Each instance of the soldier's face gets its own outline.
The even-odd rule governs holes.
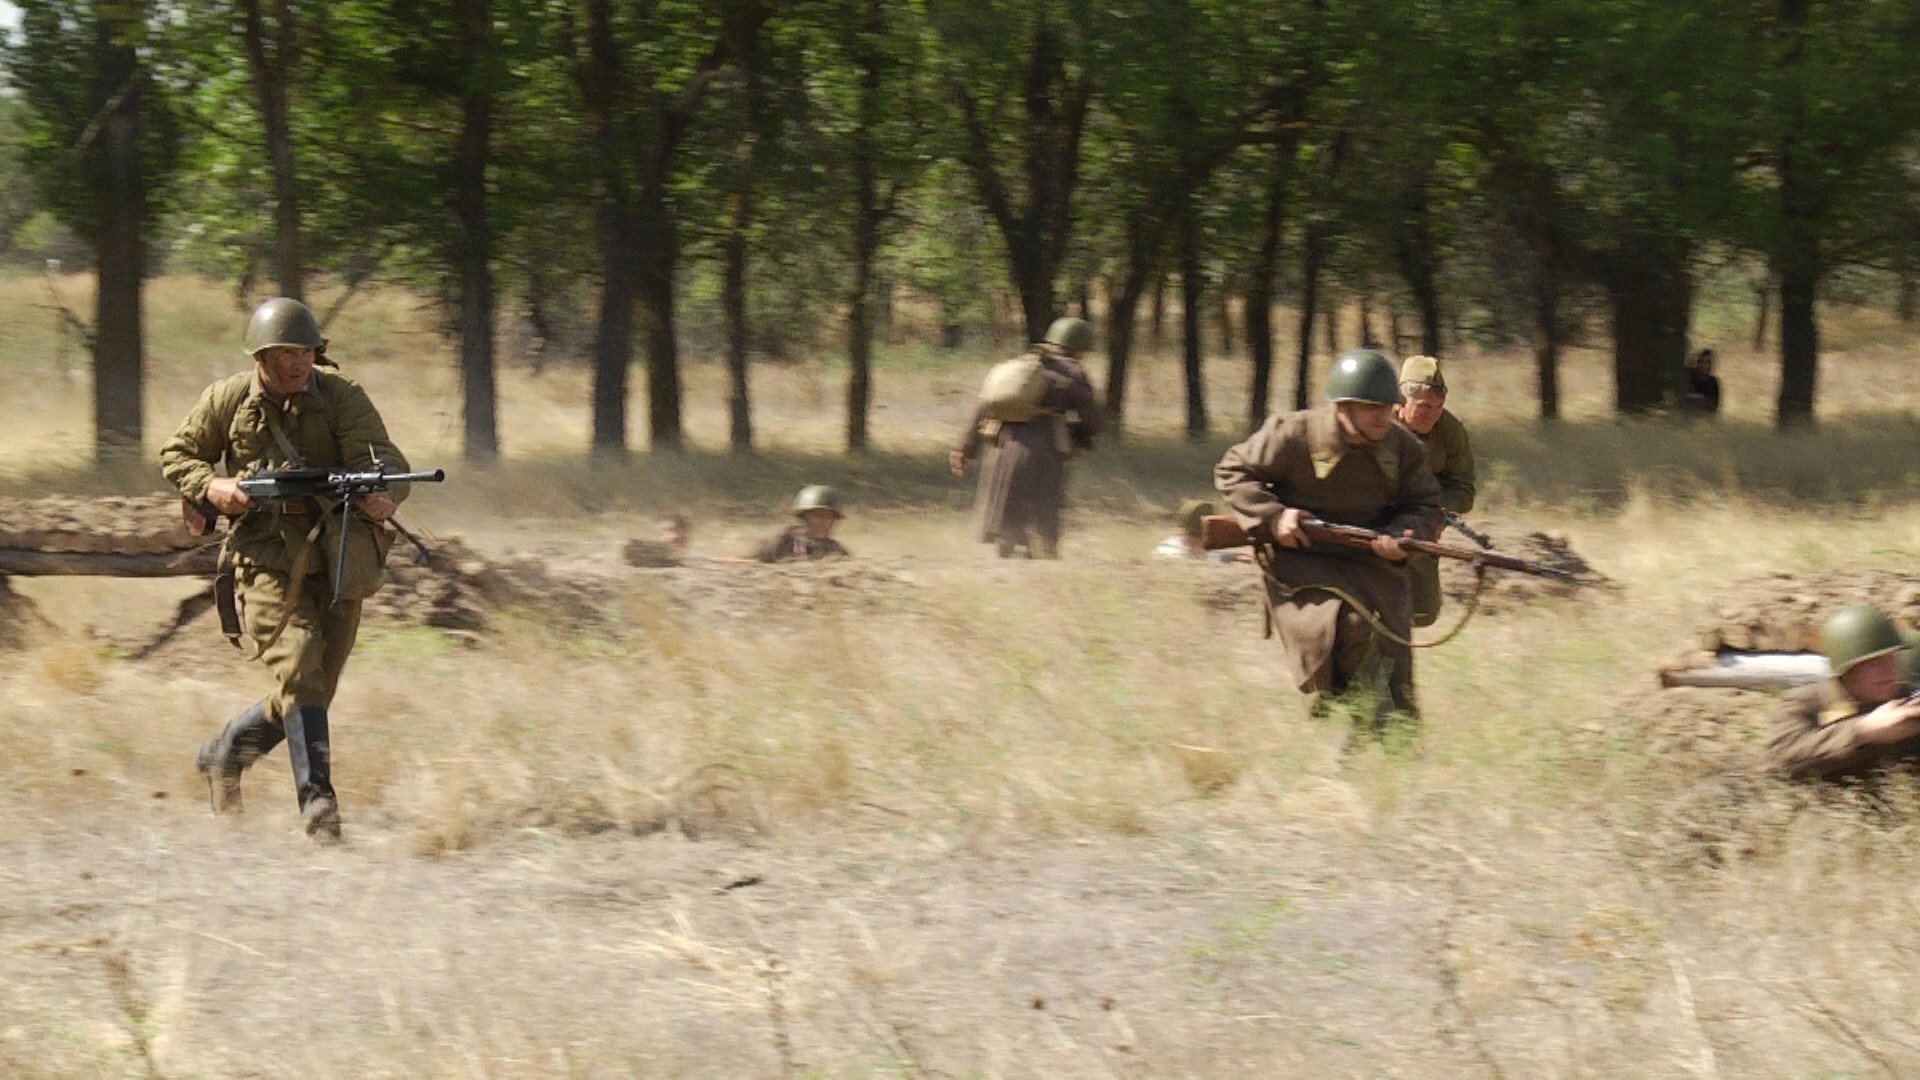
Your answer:
[[[1876,707],[1892,699],[1902,687],[1899,653],[1891,653],[1858,663],[1841,677],[1842,686],[1855,702],[1866,707]]]
[[[1364,445],[1374,443],[1386,437],[1394,421],[1394,407],[1389,405],[1348,401],[1337,404],[1337,418],[1343,440],[1350,445]]]
[[[684,523],[670,519],[661,522],[659,536],[660,542],[674,548],[685,548],[690,542],[690,527]]]
[[[287,398],[304,390],[310,381],[316,360],[315,349],[289,346],[273,346],[262,350],[255,356],[258,373],[265,388],[276,397]]]
[[[827,538],[832,532],[838,520],[838,514],[831,510],[821,509],[803,511],[802,522],[810,539],[818,540]]]
[[[1398,420],[1417,434],[1424,435],[1429,434],[1437,423],[1444,409],[1445,394],[1430,387],[1402,385],[1402,393],[1405,400],[1398,410]]]

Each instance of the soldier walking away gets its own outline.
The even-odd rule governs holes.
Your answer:
[[[1215,469],[1216,486],[1257,546],[1266,576],[1269,629],[1281,637],[1294,683],[1317,709],[1326,696],[1360,689],[1376,694],[1376,726],[1386,706],[1415,715],[1410,588],[1401,538],[1434,539],[1442,530],[1441,489],[1427,465],[1421,439],[1394,421],[1394,408],[1401,400],[1393,362],[1375,350],[1355,350],[1340,356],[1328,381],[1325,403],[1306,410],[1273,416],[1247,440],[1228,450]],[[1312,544],[1301,527],[1308,517],[1387,533],[1372,543],[1372,552]]]
[[[335,466],[356,470],[408,468],[364,388],[333,367],[318,320],[305,305],[286,297],[262,302],[247,324],[243,346],[254,368],[210,385],[159,454],[163,473],[188,501],[235,519],[221,554],[221,574],[231,574],[238,609],[222,613],[253,645],[275,681],[274,691],[239,714],[196,754],[196,765],[209,782],[216,810],[239,810],[241,776],[247,767],[285,740],[306,833],[320,841],[338,841],[341,827],[337,795],[332,783],[329,709],[357,635],[363,598],[377,588],[392,532],[385,524],[408,494],[405,483],[357,498],[353,523],[312,499],[258,506],[239,486],[239,480],[270,469]],[[332,561],[314,547],[329,521],[333,527],[368,531],[370,543],[350,545],[342,601],[333,604]]]
[[[766,563],[850,556],[850,552],[830,535],[843,517],[840,501],[834,489],[825,485],[809,485],[801,490],[795,499],[793,511],[799,522],[781,530],[753,550],[751,560]]]
[[[1768,750],[1775,768],[1796,779],[1840,777],[1865,772],[1882,765],[1920,759],[1920,698],[1913,697],[1916,667],[1920,667],[1920,635],[1900,631],[1881,610],[1866,604],[1836,609],[1823,626],[1822,646],[1835,676],[1831,681],[1794,690],[1785,696]]]
[[[952,473],[964,478],[969,460],[982,456],[976,502],[981,542],[995,544],[1000,557],[1057,558],[1066,493],[1066,463],[1076,449],[1089,449],[1104,423],[1083,363],[1093,344],[1093,329],[1083,318],[1063,317],[1054,321],[1043,339],[1027,354],[995,366],[988,376],[977,405],[949,458]]]
[[[1403,363],[1400,376],[1401,403],[1396,410],[1396,419],[1421,439],[1426,452],[1428,466],[1441,486],[1443,508],[1455,516],[1472,512],[1476,494],[1474,458],[1466,426],[1445,406],[1449,392],[1438,359],[1428,356],[1411,356]],[[1435,623],[1443,603],[1437,557],[1415,553],[1406,561],[1413,594],[1413,626],[1428,627]]]

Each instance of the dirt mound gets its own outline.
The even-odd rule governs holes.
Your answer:
[[[1740,583],[1729,590],[1700,630],[1661,666],[1665,669],[1709,666],[1720,651],[1817,652],[1820,648],[1820,629],[1826,617],[1838,607],[1853,604],[1876,604],[1905,626],[1920,626],[1920,588],[1909,575],[1886,571],[1853,571],[1805,575],[1778,573]]]
[[[150,496],[83,498],[60,496],[28,498],[0,498],[0,549],[70,553],[157,554],[192,549],[204,542],[188,535],[182,523],[179,497],[156,495]]]
[[[672,568],[638,569],[627,573],[658,588],[675,607],[691,613],[733,620],[784,621],[793,617],[831,611],[876,615],[920,611],[919,582],[910,571],[898,566],[867,560],[831,560],[770,564],[743,564],[692,559]]]
[[[366,614],[376,618],[469,634],[486,633],[496,615],[507,609],[524,609],[545,618],[577,624],[597,619],[615,590],[611,570],[587,560],[568,560],[523,553],[492,557],[476,552],[456,536],[430,541],[430,554],[424,563],[415,560],[416,549],[402,542],[389,553],[386,585],[365,605]]]
[[[1620,723],[1585,733],[1593,739],[1623,742],[1656,762],[1652,775],[1662,789],[1639,801],[1647,816],[1630,830],[1639,852],[1664,863],[1712,867],[1779,849],[1795,820],[1812,813],[1852,822],[1886,820],[1909,824],[1920,819],[1920,801],[1910,797],[1913,777],[1896,774],[1850,783],[1794,783],[1771,775],[1764,753],[1779,702],[1777,692],[1716,688],[1647,689],[1632,694],[1621,706]],[[1808,575],[1774,574],[1737,584],[1714,608],[1705,625],[1663,667],[1707,666],[1718,651],[1817,651],[1820,624],[1836,606],[1875,603],[1909,625],[1920,622],[1920,589],[1905,575],[1881,571]]]
[[[35,635],[52,628],[32,600],[13,591],[6,576],[0,575],[0,651],[25,647]]]
[[[1532,531],[1516,536],[1503,536],[1498,526],[1485,526],[1498,554],[1531,561],[1578,578],[1590,586],[1610,588],[1613,582],[1579,555],[1565,533]],[[1568,582],[1509,571],[1489,570],[1479,609],[1483,614],[1527,605],[1543,599],[1580,595],[1585,587]],[[1451,605],[1464,604],[1473,596],[1476,586],[1473,564],[1458,560],[1441,560],[1441,587]],[[1454,546],[1471,547],[1471,542],[1451,531],[1443,539]]]

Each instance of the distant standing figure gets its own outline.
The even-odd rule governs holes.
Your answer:
[[[1826,683],[1801,688],[1785,696],[1768,752],[1776,768],[1795,779],[1830,778],[1863,772],[1892,762],[1920,760],[1920,702],[1907,696],[1913,689],[1915,636],[1902,633],[1879,608],[1859,604],[1834,611],[1823,627],[1822,646],[1836,677]]]
[[[1024,552],[1028,558],[1057,558],[1066,493],[1066,462],[1075,449],[1089,449],[1104,423],[1083,361],[1093,346],[1093,329],[1084,319],[1065,317],[1055,320],[1042,340],[1025,356],[996,365],[949,461],[954,476],[964,477],[969,459],[982,456],[976,504],[981,541],[994,544],[1003,559]]]
[[[1448,389],[1438,360],[1429,356],[1411,356],[1404,361],[1400,376],[1401,403],[1396,409],[1396,419],[1420,438],[1426,450],[1427,464],[1442,488],[1441,505],[1447,511],[1461,516],[1472,511],[1476,498],[1475,463],[1467,428],[1446,406]],[[1407,561],[1413,597],[1413,626],[1430,627],[1437,619],[1443,603],[1438,562],[1434,556],[1414,554]]]
[[[1720,381],[1714,373],[1715,355],[1712,349],[1701,349],[1689,369],[1689,389],[1682,401],[1683,408],[1689,411],[1715,415],[1720,411],[1721,397]]]
[[[843,515],[837,493],[827,485],[809,485],[801,490],[796,498],[793,511],[799,522],[783,529],[756,548],[751,557],[757,562],[770,563],[850,556],[850,552],[831,535]]]

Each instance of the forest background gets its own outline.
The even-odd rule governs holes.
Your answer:
[[[971,342],[1012,349],[1063,310],[1089,314],[1101,329],[1106,406],[1123,424],[1136,397],[1131,361],[1142,333],[1178,342],[1185,434],[1234,429],[1315,394],[1315,359],[1370,339],[1398,354],[1528,350],[1532,378],[1511,383],[1544,421],[1563,415],[1563,357],[1582,345],[1609,350],[1612,410],[1644,414],[1674,401],[1692,348],[1748,342],[1776,356],[1771,415],[1784,428],[1816,417],[1823,305],[1880,309],[1911,325],[1920,305],[1920,1],[1436,2],[1429,0],[1042,0],[645,0],[347,0],[38,0],[17,5],[0,100],[0,257],[17,267],[94,273],[47,283],[49,316],[93,364],[96,450],[107,456],[150,435],[143,403],[152,310],[142,283],[163,273],[204,275],[230,286],[237,315],[266,294],[296,295],[337,316],[376,282],[414,290],[457,347],[460,444],[468,459],[492,459],[524,434],[502,429],[498,400],[504,371],[587,367],[591,448],[600,455],[683,446],[689,363],[723,363],[728,446],[755,445],[754,379],[768,366],[833,355],[846,450],[870,446],[878,348],[932,361]],[[644,370],[644,427],[629,432],[630,369]],[[1211,375],[1233,369],[1231,401]]]

